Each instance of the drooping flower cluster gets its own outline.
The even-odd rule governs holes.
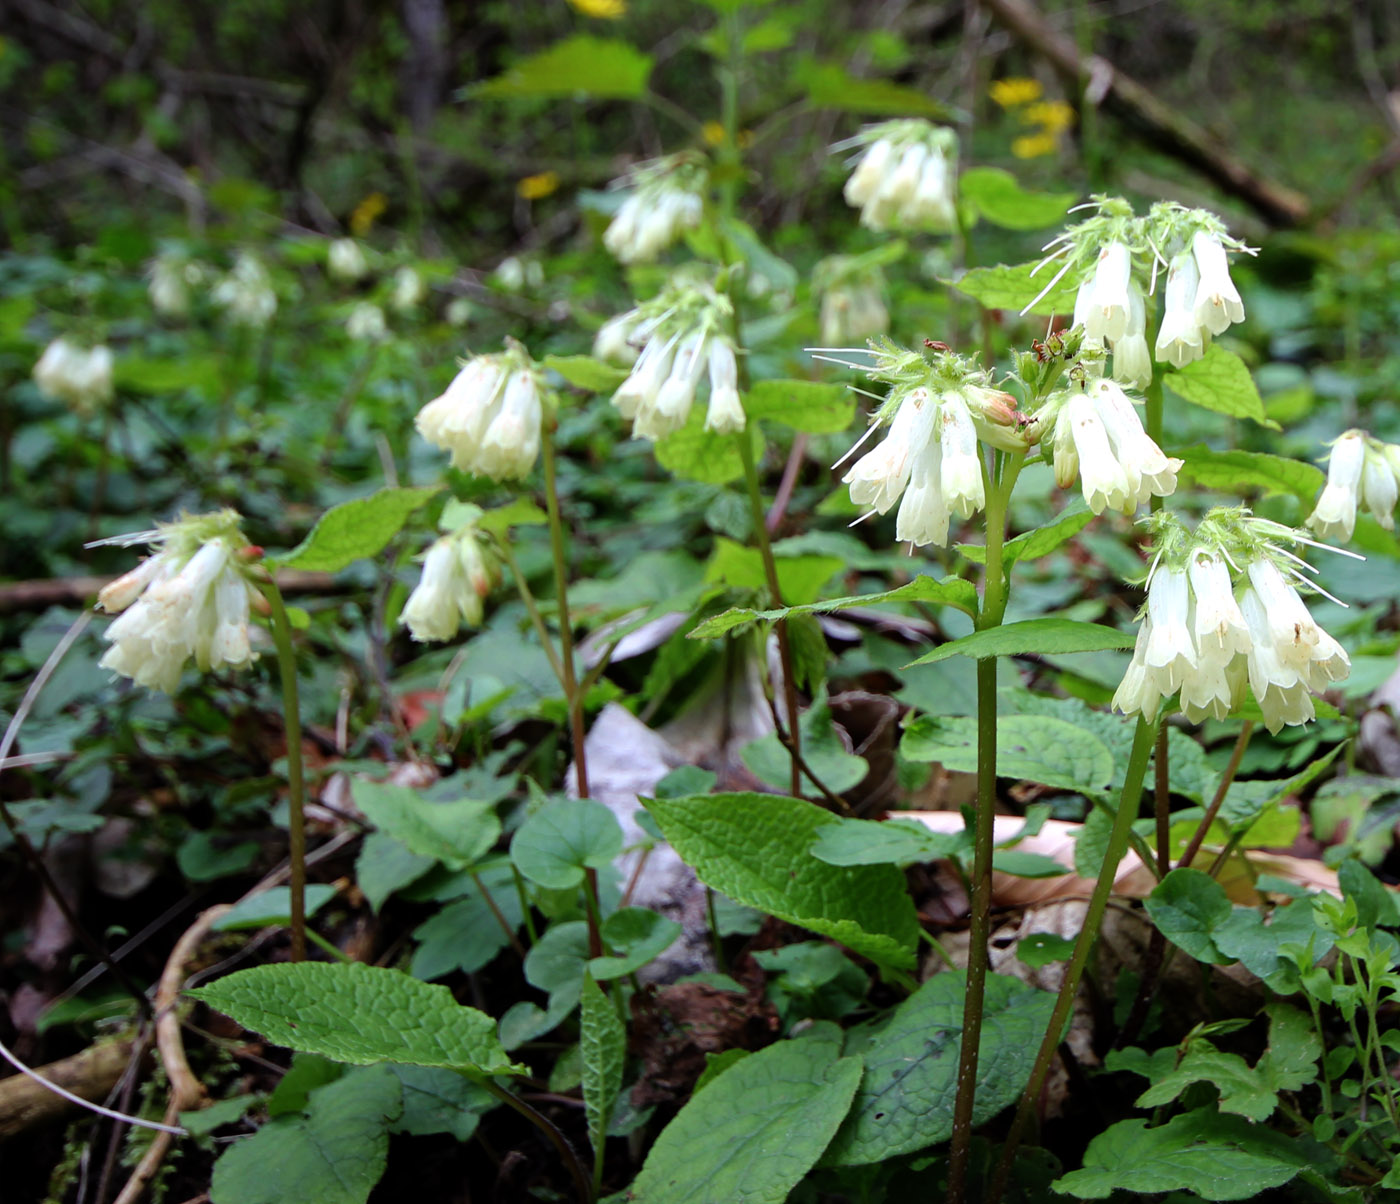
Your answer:
[[[378,305],[369,301],[360,301],[353,306],[346,320],[346,331],[351,340],[374,343],[384,340],[388,335],[388,327],[383,309]]]
[[[41,392],[52,399],[64,402],[80,413],[91,413],[111,401],[114,394],[113,354],[109,347],[102,345],[86,347],[65,336],[59,336],[48,345],[34,366],[33,377]]]
[[[1372,514],[1384,529],[1394,530],[1394,511],[1400,491],[1400,445],[1382,443],[1361,429],[1350,429],[1331,444],[1327,482],[1306,524],[1323,539],[1347,541],[1353,536],[1358,507]]]
[[[223,309],[228,320],[235,325],[256,328],[265,327],[277,310],[277,297],[266,269],[258,257],[250,252],[240,252],[232,270],[215,288],[213,294],[214,303]]]
[[[526,476],[538,457],[546,405],[552,406],[552,399],[543,382],[542,373],[521,344],[508,338],[504,352],[473,357],[465,363],[444,393],[423,407],[416,419],[417,429],[428,442],[451,453],[451,464],[458,469],[499,481]]]
[[[411,314],[426,300],[428,293],[427,285],[420,273],[413,266],[403,265],[396,270],[394,277],[394,285],[390,303],[396,312],[403,314]]]
[[[401,625],[407,626],[416,642],[443,641],[453,638],[464,623],[469,627],[479,627],[483,617],[483,601],[500,579],[499,564],[478,527],[479,507],[453,502],[444,514],[444,525],[451,524],[451,529],[432,544],[424,556],[421,578],[406,603],[400,618]]]
[[[1058,485],[1067,489],[1078,476],[1086,503],[1096,515],[1108,509],[1131,513],[1154,496],[1167,497],[1175,491],[1181,460],[1168,457],[1146,433],[1133,401],[1115,380],[1089,376],[1052,395],[1037,415],[1035,430],[1042,441],[1049,440]]]
[[[904,243],[897,241],[861,256],[831,256],[819,262],[812,271],[812,291],[820,300],[819,326],[822,345],[830,349],[863,344],[869,339],[888,333],[890,317],[884,301],[885,281],[880,265],[903,253]]]
[[[355,239],[346,237],[333,240],[329,245],[327,253],[327,271],[332,278],[343,283],[355,283],[366,276],[370,269],[368,261],[362,248]]]
[[[696,152],[688,151],[640,164],[633,169],[624,183],[629,191],[604,234],[604,246],[623,264],[652,261],[686,231],[698,226],[703,216],[709,173],[706,160]]]
[[[868,126],[853,138],[836,145],[833,150],[860,149],[854,168],[843,190],[848,204],[861,210],[861,224],[877,232],[896,227],[917,230],[950,231],[957,226],[956,197],[958,144],[955,132],[920,119],[904,119]]]
[[[98,595],[98,606],[107,613],[119,615],[103,635],[110,644],[99,665],[149,688],[174,692],[185,664],[192,656],[201,671],[244,667],[255,659],[249,640],[250,611],[254,588],[245,573],[248,542],[241,532],[239,515],[231,509],[199,516],[187,516],[149,531],[98,542],[126,546],[145,542],[159,549],[134,569],[108,584]]]
[[[602,358],[632,364],[632,372],[612,396],[612,403],[633,425],[633,436],[656,441],[684,427],[700,386],[707,379],[710,389],[704,429],[719,432],[743,430],[746,420],[738,389],[737,359],[732,335],[733,309],[729,300],[709,283],[687,273],[677,273],[658,296],[609,321],[599,332],[594,351]]]
[[[996,448],[1024,453],[1029,445],[1011,395],[989,387],[988,373],[948,351],[936,351],[930,356],[902,348],[885,338],[871,342],[875,365],[866,370],[870,379],[890,385],[887,399],[875,416],[870,429],[849,455],[880,427],[889,427],[882,441],[855,461],[843,478],[853,502],[882,515],[899,503],[895,536],[916,546],[946,544],[952,515],[969,518],[986,504],[981,440]]]
[[[1250,516],[1246,510],[1219,508],[1208,513],[1193,533],[1166,513],[1153,518],[1158,535],[1156,557],[1149,577],[1147,604],[1132,660],[1112,703],[1117,710],[1154,719],[1165,700],[1176,694],[1188,720],[1223,719],[1244,705],[1248,685],[1271,732],[1315,718],[1312,695],[1347,677],[1351,663],[1343,647],[1314,621],[1297,587],[1325,592],[1303,574],[1315,571],[1284,545],[1311,544],[1302,534],[1279,524]]]
[[[168,250],[161,253],[151,265],[148,292],[153,308],[163,316],[177,318],[187,316],[191,303],[191,289],[201,286],[207,278],[207,270],[203,265],[188,258],[177,250]]]
[[[1073,321],[1085,329],[1086,337],[1113,352],[1112,375],[1120,381],[1144,388],[1151,380],[1153,359],[1180,368],[1204,355],[1212,337],[1244,319],[1243,303],[1230,275],[1227,252],[1250,252],[1243,243],[1230,237],[1220,219],[1203,209],[1188,209],[1171,202],[1158,203],[1145,217],[1135,216],[1127,200],[1101,196],[1094,199],[1097,214],[1068,229],[1045,246],[1050,255],[1035,271],[1058,259],[1065,260],[1027,311],[1066,277],[1078,281]],[[1147,298],[1155,292],[1159,269],[1166,269],[1164,314],[1153,348],[1149,351]]]

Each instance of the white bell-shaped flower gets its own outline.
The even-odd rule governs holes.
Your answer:
[[[1130,307],[1128,324],[1123,335],[1113,345],[1113,377],[1117,380],[1137,388],[1144,389],[1152,382],[1152,360],[1146,336],[1146,310],[1143,298],[1139,290],[1132,288],[1129,294]]]
[[[1333,443],[1330,454],[1327,483],[1307,521],[1308,525],[1323,539],[1345,542],[1351,538],[1354,531],[1359,495],[1366,458],[1366,437],[1361,430],[1348,430]]]
[[[353,283],[358,281],[369,273],[369,264],[362,248],[353,238],[346,237],[333,240],[328,247],[327,258],[327,270],[333,279],[346,283]]]
[[[977,433],[965,399],[957,393],[944,394],[940,408],[941,481],[948,508],[963,518],[969,518],[985,506],[985,488]]]
[[[1204,231],[1197,231],[1192,240],[1191,249],[1200,276],[1194,304],[1194,314],[1197,324],[1217,336],[1234,323],[1242,322],[1246,314],[1239,294],[1230,276],[1227,254],[1220,238]]]
[[[394,285],[390,303],[395,312],[406,315],[415,312],[427,298],[428,288],[421,274],[411,265],[402,265],[396,271],[394,277]]]
[[[422,642],[449,640],[456,636],[461,626],[480,627],[483,617],[483,602],[499,578],[499,570],[494,557],[487,550],[475,525],[469,524],[433,542],[424,557],[421,578],[406,603],[399,622],[408,627],[414,640]]]
[[[522,477],[530,471],[539,453],[546,396],[538,370],[520,345],[508,340],[508,350],[503,354],[475,357],[466,363],[442,395],[425,405],[416,418],[416,427],[428,442],[450,452],[454,468],[499,480]]]
[[[935,437],[940,407],[927,388],[919,387],[912,390],[901,400],[883,440],[857,460],[843,477],[854,503],[883,514],[893,507],[909,483],[916,460]]]
[[[388,338],[388,328],[384,312],[380,306],[368,301],[360,301],[353,307],[346,321],[347,336],[356,341],[376,343]]]
[[[842,193],[849,204],[861,209],[861,225],[880,232],[896,226],[944,231],[956,228],[956,137],[952,132],[921,120],[901,120],[874,125],[840,147],[861,146],[862,150]]]
[[[717,337],[711,339],[709,346],[709,370],[710,396],[706,416],[705,429],[720,433],[739,431],[746,427],[746,417],[737,386],[737,365],[734,347],[727,339]]]
[[[232,270],[214,289],[212,296],[214,303],[222,308],[227,319],[235,325],[258,329],[266,326],[275,314],[278,302],[267,270],[256,256],[248,252],[243,252],[238,255]]]
[[[1190,623],[1190,592],[1188,575],[1184,569],[1162,565],[1153,575],[1149,586],[1147,602],[1151,631],[1144,653],[1144,662],[1148,673],[1164,696],[1176,692],[1185,677],[1197,668],[1198,660]]]
[[[1210,334],[1196,318],[1195,301],[1200,277],[1195,258],[1190,251],[1184,251],[1172,258],[1166,277],[1164,314],[1155,345],[1156,359],[1179,369],[1203,356]]]
[[[59,336],[47,346],[33,369],[33,377],[41,392],[52,399],[64,402],[81,413],[91,413],[111,401],[114,395],[114,358],[110,348],[104,345],[85,347],[64,336]]]
[[[1188,558],[1187,571],[1194,600],[1193,636],[1200,659],[1206,663],[1229,663],[1237,653],[1247,652],[1250,642],[1248,629],[1235,597],[1229,569],[1218,551],[1203,547],[1195,550]]]
[[[682,154],[640,165],[631,174],[629,191],[603,236],[604,245],[621,263],[628,264],[652,261],[686,232],[699,226],[704,214],[704,193],[708,186],[708,169],[692,154]]]

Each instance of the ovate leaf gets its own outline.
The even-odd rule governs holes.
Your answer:
[[[799,66],[795,74],[796,83],[805,90],[808,99],[813,105],[854,113],[885,117],[918,116],[947,119],[952,113],[947,107],[924,92],[883,79],[862,79],[851,75],[841,63],[810,61]]]
[[[809,851],[822,828],[839,821],[828,811],[804,800],[757,794],[721,794],[645,802],[668,841],[706,884],[737,901],[832,938],[879,963],[898,968],[912,968],[917,935],[916,913],[900,872],[890,865],[839,867],[818,860]]]
[[[751,438],[757,447],[761,447],[761,438],[754,424],[740,435],[705,430],[705,406],[694,405],[682,429],[657,442],[654,447],[657,462],[677,477],[712,485],[725,484],[743,474],[743,462],[737,438]]]
[[[862,1076],[859,1058],[839,1058],[836,1043],[813,1038],[778,1042],[733,1064],[688,1102],[660,1135],[626,1196],[632,1204],[781,1204],[821,1155],[845,1114]]]
[[[414,488],[384,488],[365,498],[357,499],[334,507],[325,513],[298,547],[276,561],[277,566],[310,571],[337,572],[359,559],[377,554],[399,532],[407,518],[440,490],[440,485]]]
[[[832,1143],[824,1161],[838,1165],[861,1165],[882,1161],[947,1139],[951,1135],[962,1030],[965,972],[957,971],[937,974],[897,1007],[889,1022],[863,1051],[864,1073],[852,1110]],[[980,1125],[1017,1099],[1027,1082],[1039,1043],[1054,1007],[1055,995],[1006,976],[989,974],[987,980],[979,1054],[977,1092],[973,1123]]]
[[[398,1079],[387,1067],[359,1069],[311,1092],[305,1115],[271,1120],[255,1134],[228,1147],[215,1165],[210,1190],[211,1204],[363,1204],[383,1173],[387,1160],[389,1126],[402,1112],[402,1090]]]
[[[1019,311],[1025,307],[1050,285],[1058,270],[1058,261],[1052,261],[1031,275],[1037,267],[1037,261],[1013,266],[1001,265],[972,269],[951,283],[957,290],[976,300],[986,308]],[[1072,312],[1079,281],[1072,272],[1060,280],[1028,312],[1041,315]]]
[[[629,369],[616,367],[586,355],[559,356],[550,354],[542,361],[545,367],[557,373],[570,384],[594,393],[610,393],[618,388],[629,375]]]
[[[1179,477],[1181,484],[1193,484],[1201,488],[1220,491],[1236,496],[1245,491],[1257,491],[1266,497],[1280,494],[1297,496],[1310,508],[1325,483],[1324,473],[1315,465],[1266,453],[1242,451],[1217,451],[1201,444],[1172,452],[1184,461]]]
[[[963,172],[959,180],[961,199],[979,214],[994,225],[1013,230],[1033,230],[1059,223],[1076,197],[1071,193],[1039,193],[1025,190],[1011,173],[996,167],[974,167]],[[1053,274],[1053,264],[1041,272]]]
[[[587,869],[607,865],[622,851],[623,832],[616,818],[606,805],[591,799],[575,799],[556,803],[545,807],[526,820],[516,832],[511,843],[511,858],[524,877],[550,889],[572,889],[582,882]]]
[[[846,430],[854,419],[855,407],[854,396],[846,387],[836,384],[803,380],[764,380],[753,385],[745,396],[745,409],[750,419],[763,419],[778,422],[794,430],[810,433],[838,433]]]
[[[1179,369],[1168,371],[1164,377],[1164,385],[1182,399],[1206,409],[1236,417],[1242,417],[1277,429],[1277,424],[1267,419],[1262,401],[1248,368],[1240,357],[1213,342],[1201,358]]]
[[[642,94],[652,68],[652,59],[628,42],[585,35],[576,35],[519,61],[509,70],[471,89],[473,95],[503,98],[567,98],[571,97],[634,98]]]
[[[353,963],[306,963],[265,965],[233,973],[208,986],[187,992],[276,1044],[357,1065],[386,1062],[445,1067],[480,1076],[526,1073],[524,1068],[511,1063],[497,1040],[495,1022],[482,1012],[457,1004],[447,987],[422,982],[399,971]]]
[[[978,659],[1031,654],[1062,655],[1067,653],[1126,649],[1132,647],[1136,635],[1098,624],[1047,616],[987,628],[941,645],[913,662],[917,664],[935,663],[958,654]]]
[[[1077,497],[1048,524],[1017,536],[1006,543],[1003,549],[1004,562],[1009,565],[1018,561],[1033,560],[1048,554],[1076,535],[1091,523],[1096,517],[1088,508],[1082,497]],[[986,547],[979,544],[959,544],[956,549],[966,558],[978,564],[985,564]]]
[[[1114,763],[1110,749],[1092,732],[1061,719],[1035,715],[1003,715],[997,722],[997,775],[1080,792],[1102,792],[1111,780]],[[953,771],[973,773],[977,768],[977,725],[974,717],[922,715],[909,726],[901,742],[901,753],[910,760],[936,762]]]
[[[492,804],[468,799],[441,803],[428,800],[411,787],[356,779],[352,784],[352,795],[356,804],[375,827],[398,841],[412,853],[431,858],[453,867],[467,866],[478,860],[500,838],[501,826]]]
[[[1214,964],[1227,964],[1234,959],[1222,952],[1213,939],[1215,930],[1228,923],[1233,913],[1233,907],[1223,887],[1205,872],[1191,868],[1177,868],[1169,872],[1155,888],[1144,904],[1148,914],[1163,935],[1196,960]]]

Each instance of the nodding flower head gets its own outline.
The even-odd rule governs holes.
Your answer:
[[[401,625],[408,627],[415,641],[448,641],[456,635],[461,625],[480,627],[483,617],[483,602],[500,579],[500,566],[495,554],[477,524],[481,511],[476,507],[459,503],[444,517],[461,523],[432,543],[422,559],[423,567],[420,580],[407,601],[399,620]]]
[[[1394,530],[1394,511],[1397,501],[1397,487],[1400,483],[1400,446],[1382,443],[1361,429],[1350,429],[1333,441],[1328,461],[1328,479],[1306,524],[1323,539],[1345,541],[1353,536],[1358,509],[1371,513],[1383,528]]]
[[[1192,533],[1168,513],[1153,517],[1157,548],[1147,587],[1147,603],[1131,663],[1114,698],[1114,709],[1154,718],[1165,701],[1178,694],[1181,709],[1192,723],[1210,716],[1221,720],[1244,705],[1247,688],[1253,692],[1270,732],[1315,718],[1312,695],[1347,677],[1350,665],[1346,651],[1314,621],[1299,590],[1326,593],[1305,574],[1315,572],[1291,549],[1301,544],[1320,547],[1297,531],[1253,516],[1240,508],[1210,511]]]
[[[40,391],[52,399],[64,402],[80,414],[90,414],[106,405],[114,397],[114,358],[111,349],[105,345],[85,346],[66,336],[59,336],[48,345],[33,368],[33,378]]]
[[[213,302],[222,309],[227,319],[236,326],[262,328],[270,322],[276,311],[278,302],[269,274],[259,258],[250,252],[240,252],[231,271],[217,284],[212,295]]]
[[[546,410],[553,410],[553,397],[543,383],[541,371],[521,344],[508,338],[504,352],[474,357],[466,362],[442,395],[425,405],[416,418],[416,427],[427,441],[451,453],[451,462],[455,468],[499,481],[527,476],[538,456]]]
[[[822,345],[829,347],[840,347],[863,343],[870,338],[886,334],[889,328],[890,316],[885,304],[885,279],[880,265],[890,260],[885,246],[876,252],[858,256],[831,256],[819,262],[813,269],[811,279],[813,294],[820,298],[819,326]],[[894,245],[901,253],[905,245],[901,242]]]
[[[327,270],[333,279],[346,283],[354,283],[366,276],[370,269],[368,261],[363,250],[357,241],[352,238],[346,237],[333,240],[329,245],[327,253]]]
[[[746,421],[738,390],[738,368],[733,337],[733,309],[730,301],[707,280],[690,273],[677,273],[659,295],[604,324],[595,342],[595,350],[614,360],[631,360],[632,371],[613,396],[612,405],[633,424],[633,436],[654,441],[662,439],[684,427],[701,386],[708,381],[709,393],[705,429],[724,432],[743,429]]]
[[[653,261],[686,231],[696,228],[702,220],[709,181],[708,161],[698,152],[689,151],[639,164],[620,185],[629,191],[604,234],[604,246],[623,264]]]
[[[874,417],[868,432],[843,460],[856,451],[875,431],[888,427],[883,439],[853,463],[843,478],[853,502],[882,515],[899,503],[895,536],[916,546],[946,544],[952,515],[969,518],[985,505],[984,456],[980,443],[1024,453],[1029,445],[1013,397],[988,385],[988,373],[948,351],[936,351],[930,357],[881,338],[870,343],[873,365],[847,364],[864,370],[871,380],[890,386],[887,398]]]
[[[103,635],[110,644],[99,665],[154,689],[174,692],[186,661],[192,656],[200,670],[244,667],[254,659],[249,634],[251,601],[255,588],[246,575],[248,543],[240,531],[241,517],[231,509],[199,516],[186,516],[148,531],[96,542],[103,544],[149,543],[157,550],[134,569],[108,584],[99,593],[98,606],[107,613],[119,615]]]
[[[958,145],[955,132],[920,119],[890,121],[870,126],[851,139],[836,145],[833,150],[858,150],[854,168],[843,190],[847,203],[861,210],[861,224],[879,232],[891,228],[926,229],[945,233],[957,227],[956,197]]]

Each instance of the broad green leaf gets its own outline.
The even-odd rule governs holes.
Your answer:
[[[1068,961],[1072,955],[1075,946],[1075,942],[1059,935],[1043,932],[1032,932],[1017,943],[1017,957],[1023,964],[1032,969],[1038,969],[1055,962]]]
[[[1210,935],[1215,946],[1226,958],[1237,959],[1251,972],[1282,993],[1289,993],[1298,987],[1298,965],[1293,953],[1284,951],[1285,945],[1310,950],[1314,964],[1330,952],[1335,942],[1334,935],[1318,923],[1313,907],[1305,898],[1273,907],[1266,920],[1255,907],[1235,907],[1230,918],[1212,929]]]
[[[1065,720],[1038,715],[1009,715],[997,720],[997,775],[1075,791],[1103,791],[1113,777],[1114,756],[1096,734]],[[901,754],[910,760],[937,762],[954,771],[976,773],[978,736],[974,716],[931,716],[920,716],[907,728],[901,742]]]
[[[549,994],[549,1014],[553,1015],[568,1014],[578,1002],[588,959],[588,926],[583,920],[552,924],[528,952],[523,968],[526,981]]]
[[[389,1067],[402,1085],[403,1112],[391,1128],[391,1132],[422,1136],[448,1132],[461,1142],[470,1139],[476,1130],[481,1115],[497,1106],[499,1101],[484,1088],[461,1074],[444,1068],[395,1065]]]
[[[1218,451],[1201,444],[1171,452],[1185,462],[1178,475],[1180,485],[1188,484],[1237,496],[1246,491],[1259,491],[1263,497],[1294,494],[1310,509],[1326,481],[1323,472],[1315,465],[1262,452],[1237,451]]]
[[[845,66],[836,62],[809,61],[800,65],[794,74],[795,83],[804,90],[808,99],[813,105],[853,113],[884,117],[915,116],[947,119],[952,113],[945,105],[924,92],[883,79],[862,79],[851,75]]]
[[[1098,624],[1047,616],[987,628],[941,645],[913,662],[917,664],[935,663],[955,655],[965,655],[976,659],[1033,654],[1061,655],[1066,653],[1127,649],[1133,646],[1136,635]]]
[[[125,355],[116,358],[113,368],[114,383],[119,389],[146,394],[162,394],[196,387],[211,391],[222,378],[224,370],[219,359],[213,356],[186,355],[171,360],[155,359]]]
[[[1008,565],[1020,561],[1034,560],[1051,552],[1078,534],[1094,520],[1095,516],[1088,508],[1082,497],[1077,497],[1049,523],[1007,541],[1003,549],[1004,562]],[[967,559],[980,565],[985,563],[986,551],[984,544],[958,544],[956,550]]]
[[[622,99],[635,98],[644,93],[653,60],[628,42],[585,35],[574,35],[521,60],[504,73],[469,89],[473,96],[504,98],[559,98],[582,97]]]
[[[482,869],[463,896],[448,903],[412,931],[417,944],[409,969],[416,978],[432,980],[457,971],[473,973],[487,966],[511,941],[506,929],[517,931],[523,922],[522,904],[509,865],[499,864]]]
[[[959,835],[936,833],[917,821],[894,818],[883,822],[839,817],[837,822],[821,828],[811,850],[815,857],[832,865],[843,866],[888,864],[903,865],[943,859],[961,850],[967,842]]]
[[[597,394],[610,393],[618,388],[629,375],[629,370],[611,365],[587,355],[573,355],[567,356],[549,355],[542,360],[545,367],[557,373],[570,384]]]
[[[667,839],[706,884],[737,901],[836,940],[885,966],[912,968],[918,928],[914,907],[899,871],[888,865],[837,867],[814,858],[809,851],[821,829],[838,819],[825,809],[799,799],[743,793],[645,801]]]
[[[303,1052],[294,1054],[291,1065],[267,1099],[266,1109],[270,1118],[301,1113],[306,1109],[310,1093],[317,1088],[340,1078],[350,1071],[345,1065],[317,1055]]]
[[[1189,955],[1200,961],[1215,964],[1225,964],[1234,959],[1221,952],[1213,939],[1214,930],[1231,919],[1233,908],[1223,887],[1205,872],[1190,867],[1171,870],[1154,889],[1144,904],[1148,914],[1162,934]]]
[[[586,975],[582,987],[579,1045],[582,1062],[582,1087],[589,1138],[596,1155],[600,1158],[613,1107],[621,1088],[627,1043],[626,1030],[612,1002],[592,978]]]
[[[357,1065],[386,1062],[445,1067],[478,1076],[526,1073],[524,1068],[511,1063],[497,1040],[495,1022],[482,1012],[457,1004],[447,987],[425,983],[399,971],[353,963],[306,963],[265,965],[233,973],[208,986],[186,992],[276,1044]]]
[[[1357,924],[1363,928],[1394,927],[1400,922],[1395,896],[1385,888],[1372,872],[1354,858],[1347,858],[1338,868],[1339,885],[1345,897],[1353,901],[1357,908]]]
[[[516,832],[511,843],[511,858],[524,877],[549,889],[573,889],[583,881],[586,869],[608,865],[623,849],[623,832],[616,818],[606,805],[591,799],[574,799],[551,804],[536,812]]]
[[[1118,1191],[1146,1194],[1186,1191],[1211,1201],[1252,1199],[1271,1188],[1283,1185],[1327,1152],[1319,1146],[1205,1107],[1173,1118],[1165,1124],[1149,1129],[1144,1119],[1121,1121],[1093,1139],[1085,1153],[1083,1169],[1065,1175],[1051,1185],[1056,1192],[1078,1199],[1103,1199]]]
[[[352,795],[357,806],[375,827],[402,843],[410,852],[439,861],[451,867],[464,867],[475,862],[494,845],[502,830],[493,804],[467,799],[444,803],[427,800],[417,790],[396,784],[358,779],[352,783]]]
[[[1134,1103],[1138,1108],[1152,1108],[1174,1101],[1192,1084],[1203,1081],[1214,1085],[1219,1091],[1219,1106],[1222,1112],[1237,1114],[1255,1122],[1266,1121],[1278,1107],[1277,1094],[1257,1071],[1238,1055],[1220,1051],[1205,1041],[1194,1041],[1174,1069],[1153,1083]]]
[[[1203,408],[1234,417],[1241,417],[1278,429],[1266,416],[1263,403],[1248,368],[1240,357],[1212,342],[1202,358],[1179,369],[1168,371],[1163,378],[1164,385],[1182,399]]]
[[[1053,260],[1035,272],[1039,261],[1010,266],[1004,265],[971,269],[957,279],[948,282],[960,292],[975,299],[986,308],[1019,311],[1026,307],[1050,285],[1060,267],[1060,262]],[[1040,315],[1072,312],[1079,281],[1073,274],[1069,274],[1054,285],[1028,312]]]
[[[815,555],[784,555],[780,544],[773,547],[779,586],[784,596],[796,604],[809,604],[829,579],[846,566],[838,557]],[[766,585],[766,575],[761,555],[756,548],[750,548],[723,537],[718,537],[706,573],[706,580],[743,588],[761,589]]]
[[[803,380],[764,380],[753,385],[745,395],[744,402],[749,419],[764,419],[779,422],[796,431],[818,434],[843,432],[850,426],[855,414],[854,394],[843,385]]]
[[[341,504],[325,512],[300,545],[285,556],[271,559],[276,566],[311,571],[337,572],[358,560],[379,553],[400,530],[409,516],[441,490],[440,485],[414,488],[386,487],[369,496]]]
[[[734,1063],[688,1102],[656,1140],[639,1175],[625,1195],[631,1204],[781,1204],[821,1155],[846,1112],[862,1076],[859,1058],[840,1058],[837,1043],[813,1038],[781,1041]]]
[[[1043,193],[1024,190],[1011,173],[996,167],[973,167],[963,172],[959,179],[960,197],[987,221],[1003,228],[1015,230],[1036,230],[1060,222],[1076,198],[1074,193]]]
[[[355,880],[373,911],[378,912],[388,897],[398,890],[409,885],[422,876],[437,863],[435,858],[415,853],[400,841],[382,831],[374,831],[365,836],[355,863]]]
[[[625,906],[607,917],[602,926],[601,933],[604,946],[612,950],[612,954],[592,958],[588,967],[593,978],[602,981],[611,980],[633,972],[652,960],[671,945],[681,935],[682,929],[678,923],[647,908]]]
[[[743,475],[743,462],[737,438],[750,438],[756,449],[762,447],[761,434],[754,423],[738,435],[705,430],[705,406],[697,405],[692,407],[685,426],[680,430],[655,443],[654,452],[658,463],[678,478],[714,485],[727,484]]]
[[[688,634],[691,639],[713,639],[761,621],[773,621],[791,614],[804,613],[825,613],[835,610],[895,603],[922,603],[930,605],[951,605],[970,614],[975,612],[977,605],[976,589],[971,582],[955,577],[946,578],[940,581],[928,576],[919,576],[914,580],[895,589],[871,595],[848,596],[793,607],[761,611],[749,608],[733,608],[698,625]]]
[[[1063,876],[1070,872],[1068,868],[1054,859],[1044,855],[1015,849],[997,849],[993,856],[993,869],[998,872],[1020,877],[1036,879]]]
[[[548,520],[547,513],[528,498],[517,498],[505,505],[482,512],[476,522],[477,527],[483,531],[503,536],[513,526],[544,525]]]
[[[403,1108],[400,1082],[386,1066],[359,1069],[311,1092],[304,1116],[275,1119],[227,1148],[214,1167],[210,1191],[211,1204],[363,1204],[382,1175],[387,1162],[389,1125],[399,1117]]]
[[[291,913],[290,887],[274,887],[243,900],[213,925],[214,931],[230,931],[289,924]],[[326,884],[310,884],[305,887],[305,914],[309,919],[337,894],[336,887]]]
[[[852,1109],[823,1160],[834,1165],[861,1165],[883,1161],[945,1140],[951,1135],[963,1017],[966,973],[958,971],[937,974],[897,1007],[889,1021],[863,1050],[864,1072]],[[1026,1084],[1036,1052],[1054,1006],[1055,996],[1004,975],[987,975],[973,1124],[982,1124],[1017,1099]]]
[[[818,691],[799,721],[804,761],[828,789],[838,794],[853,788],[867,776],[870,766],[864,758],[848,752],[835,727],[824,689]],[[788,752],[774,732],[742,748],[740,755],[746,767],[762,781],[779,788],[790,784],[791,761]]]
[[[1325,755],[1310,762],[1304,769],[1284,780],[1273,779],[1232,782],[1220,810],[1220,817],[1230,835],[1240,837],[1243,848],[1290,845],[1296,835],[1297,807],[1287,808],[1293,815],[1288,829],[1271,831],[1266,830],[1268,814],[1287,798],[1299,793],[1330,766],[1346,745],[1342,743],[1335,746]]]

